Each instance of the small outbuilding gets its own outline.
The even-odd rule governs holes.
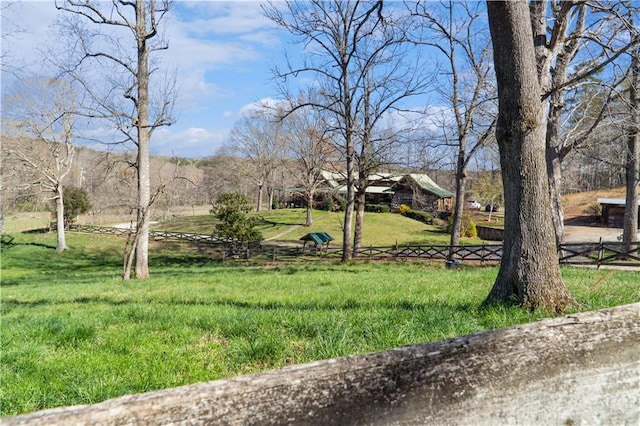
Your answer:
[[[309,233],[300,238],[300,240],[304,241],[304,247],[309,242],[313,242],[317,246],[322,246],[324,243],[328,247],[329,242],[335,240],[332,236],[327,233],[323,232],[316,232],[314,233]]]
[[[626,200],[621,198],[598,198],[597,201],[601,208],[602,213],[601,218],[603,224],[608,227],[623,227],[626,204]],[[640,216],[640,200],[638,203],[639,215]],[[640,225],[640,218],[639,219],[639,227]]]

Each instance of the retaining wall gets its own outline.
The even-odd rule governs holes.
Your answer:
[[[487,227],[483,226],[477,226],[476,228],[478,232],[478,237],[483,240],[490,241],[503,241],[504,235],[504,231],[503,229]]]
[[[264,373],[118,398],[94,405],[62,408],[2,419],[2,425],[72,424],[76,425],[169,424],[261,425],[269,424],[322,425],[341,425],[360,424],[383,425],[462,424],[470,425],[495,424],[640,424],[640,303],[616,308],[563,317],[427,344],[415,345],[377,353],[298,365]]]

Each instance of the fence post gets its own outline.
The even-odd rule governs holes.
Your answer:
[[[274,261],[275,263],[276,257],[276,253],[275,246],[273,246],[272,249],[272,261]]]
[[[370,245],[369,250],[369,260],[371,260],[372,256],[372,245]]]
[[[601,268],[600,267],[601,261],[603,257],[604,248],[603,245],[602,237],[600,237],[599,242],[599,248],[597,262],[597,269]]]

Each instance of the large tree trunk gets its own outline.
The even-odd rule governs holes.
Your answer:
[[[268,187],[267,185],[268,202],[268,206],[267,210],[273,210],[274,193],[274,189],[273,186],[269,185]]]
[[[149,92],[149,52],[146,37],[146,5],[144,0],[136,0],[136,12],[137,46],[138,56],[137,60],[138,104],[138,121],[137,125],[138,135],[138,170],[138,225],[135,231],[138,237],[135,249],[136,260],[135,273],[137,279],[145,279],[149,277],[148,257],[149,229],[149,213],[151,197],[150,182],[150,157]]]
[[[342,262],[346,262],[352,259],[352,246],[351,242],[352,234],[352,226],[354,207],[355,192],[354,175],[355,170],[353,144],[350,131],[348,132],[346,140],[346,151],[347,195],[343,227],[343,245]],[[350,124],[348,123],[346,128],[350,129]]]
[[[56,251],[60,252],[67,249],[64,219],[64,209],[63,190],[61,184],[58,184],[56,190],[57,191],[55,200],[56,206],[56,212],[57,240]]]
[[[556,248],[554,227],[550,209],[549,186],[546,173],[545,148],[546,119],[540,99],[540,91],[528,5],[524,0],[505,2],[487,2],[489,21],[494,51],[494,61],[498,86],[499,112],[496,135],[499,146],[505,196],[505,234],[502,259],[499,272],[493,287],[484,303],[509,303],[515,301],[521,306],[531,308],[546,308],[558,312],[574,301],[562,281]]]
[[[623,231],[623,240],[626,244],[625,250],[630,251],[635,249],[636,245],[631,243],[638,240],[638,202],[639,198],[638,189],[640,182],[640,143],[639,139],[640,129],[640,97],[638,93],[640,86],[640,48],[636,47],[633,53],[631,74],[632,78],[630,88],[629,100],[630,112],[630,120],[627,145],[626,180],[626,201]]]
[[[562,177],[561,160],[561,143],[559,131],[562,125],[561,121],[562,107],[556,107],[557,103],[553,102],[550,109],[546,129],[546,154],[547,172],[549,184],[551,209],[555,233],[556,246],[559,247],[564,237],[564,212],[562,204],[562,196],[561,183]]]
[[[264,185],[263,183],[259,183],[258,186],[258,192],[257,211],[259,212],[263,210],[263,201]]]
[[[356,194],[356,208],[357,206],[354,234],[354,240],[352,252],[353,252],[353,257],[356,257],[357,252],[360,248],[362,244],[363,227],[364,223],[364,217],[366,198],[366,188],[361,180],[360,184],[361,186],[357,189]]]
[[[456,176],[456,192],[451,229],[449,253],[448,255],[449,259],[454,259],[455,247],[459,245],[460,241],[460,236],[462,224],[462,218],[464,210],[464,203],[466,188],[465,156],[466,144],[464,139],[460,143],[458,157]]]
[[[311,226],[313,223],[313,212],[314,192],[310,190],[307,194],[307,200],[306,213],[305,226]]]
[[[353,183],[348,185],[347,192],[347,196],[343,228],[343,245],[342,262],[346,262],[352,259],[352,245],[351,241],[352,235],[352,227],[354,208],[354,202],[355,192]]]

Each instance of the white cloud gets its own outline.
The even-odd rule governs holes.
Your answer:
[[[43,63],[42,49],[46,49],[46,42],[55,40],[50,27],[55,21],[58,13],[53,2],[28,2],[24,1],[12,3],[7,6],[3,5],[2,12],[2,49],[11,61],[12,66],[21,70],[26,70],[33,73],[38,72]]]
[[[207,109],[211,100],[225,98],[232,96],[230,89],[208,82],[206,78],[206,71],[203,67],[194,69],[186,70],[178,76],[178,97],[176,105],[176,109],[185,112],[203,111]],[[202,101],[205,99],[209,100],[206,102]]]
[[[277,47],[281,45],[281,41],[275,34],[273,31],[258,31],[241,35],[239,38],[244,41],[259,44],[263,46],[270,47]]]
[[[290,104],[285,100],[266,97],[254,102],[245,105],[239,110],[238,115],[240,117],[249,117],[258,113],[266,112],[270,111],[274,111],[281,107],[285,107]]]
[[[177,155],[193,156],[210,155],[227,139],[232,120],[244,111],[261,103],[252,101],[269,95],[268,79],[270,62],[276,60],[281,53],[273,48],[280,45],[279,34],[272,30],[273,24],[263,16],[258,2],[250,1],[202,1],[190,2],[176,1],[174,11],[167,23],[165,38],[169,44],[169,50],[159,52],[162,68],[155,75],[176,73],[178,98],[174,108],[178,121],[173,127],[157,129],[151,146],[155,154],[171,155],[174,150]],[[42,69],[43,57],[39,50],[49,45],[62,47],[68,42],[55,36],[53,25],[61,13],[56,9],[53,1],[23,1],[14,3],[7,9],[3,9],[2,28],[3,35],[12,29],[11,22],[21,25],[25,31],[3,41],[3,54],[7,53],[24,76],[31,74],[51,75],[56,71],[52,69]],[[113,129],[100,128],[92,131],[90,136],[112,140]],[[13,80],[3,71],[2,76],[2,89]]]
[[[154,155],[193,157],[200,157],[214,154],[224,143],[228,139],[229,129],[220,129],[214,130],[202,128],[190,128],[177,132],[173,132],[171,128],[160,128],[153,134],[151,148]]]
[[[420,108],[414,108],[410,110],[400,111],[394,111],[387,114],[386,121],[390,127],[398,130],[419,131],[428,131],[432,132],[441,130],[443,126],[447,127],[452,125],[454,117],[451,108],[444,106],[436,106],[431,105]]]
[[[261,10],[259,2],[251,1],[244,2],[236,1],[227,2],[213,1],[202,1],[198,2],[181,2],[179,6],[191,12],[189,16],[198,18],[190,19],[185,19],[184,23],[193,35],[201,37],[208,37],[213,34],[221,35],[224,34],[236,34],[251,33],[272,24],[269,20],[263,16]]]

